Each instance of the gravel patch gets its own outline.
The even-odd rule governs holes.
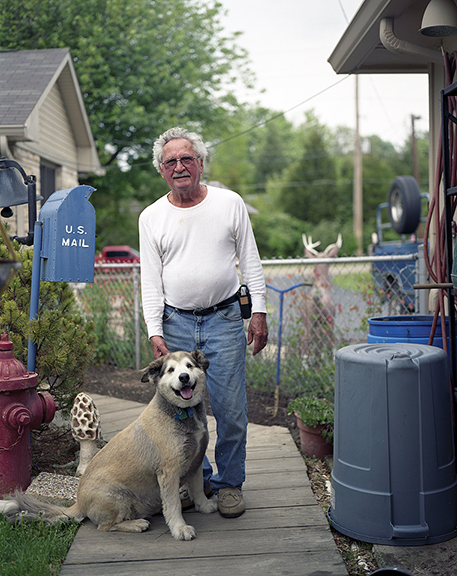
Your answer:
[[[69,506],[76,502],[76,494],[79,481],[79,477],[46,472],[42,472],[36,477],[32,481],[25,493],[32,495],[41,500],[60,505]]]

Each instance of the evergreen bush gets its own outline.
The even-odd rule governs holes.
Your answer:
[[[33,250],[14,242],[13,247],[22,266],[0,298],[0,330],[8,333],[9,338],[13,345],[15,357],[27,367],[28,341],[30,337],[36,344],[36,371],[38,375],[38,389],[44,389],[50,392],[63,411],[68,413],[82,384],[85,370],[92,360],[95,349],[95,339],[93,323],[84,319],[78,312],[76,300],[68,283],[58,282],[40,282],[39,308],[37,318],[30,322],[29,317],[30,306]],[[10,253],[2,240],[0,246],[0,259],[9,258]]]

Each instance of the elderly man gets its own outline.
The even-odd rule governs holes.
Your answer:
[[[177,127],[167,131],[156,140],[153,150],[153,163],[171,190],[143,211],[139,220],[143,312],[155,358],[173,351],[201,349],[208,358],[207,385],[213,414],[217,422],[217,435],[215,455],[218,473],[214,474],[206,456],[203,473],[206,493],[217,492],[220,515],[230,518],[239,516],[246,510],[241,487],[245,479],[247,412],[245,384],[246,345],[254,343],[253,355],[265,348],[268,337],[265,301],[265,285],[262,268],[245,204],[239,195],[232,191],[204,185],[200,181],[207,155],[207,149],[198,135]],[[249,288],[252,300],[252,314],[246,338],[238,295],[240,285],[236,268],[237,258],[243,279]]]

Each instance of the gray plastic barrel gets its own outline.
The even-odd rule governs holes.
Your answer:
[[[430,544],[447,540],[457,535],[457,486],[448,362],[447,354],[441,348],[417,344],[397,343],[393,344],[364,344],[348,346],[337,352],[335,362],[335,422],[331,504],[328,513],[332,526],[342,533],[359,540],[378,544],[407,546]]]

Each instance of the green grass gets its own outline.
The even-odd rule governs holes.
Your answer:
[[[367,271],[365,272],[359,272],[352,274],[340,274],[331,278],[331,281],[333,285],[344,289],[362,292],[368,287],[372,285],[373,283],[371,272]]]
[[[41,521],[10,523],[4,516],[0,515],[0,576],[57,576],[71,544],[80,525],[73,521],[61,522],[51,525]]]

